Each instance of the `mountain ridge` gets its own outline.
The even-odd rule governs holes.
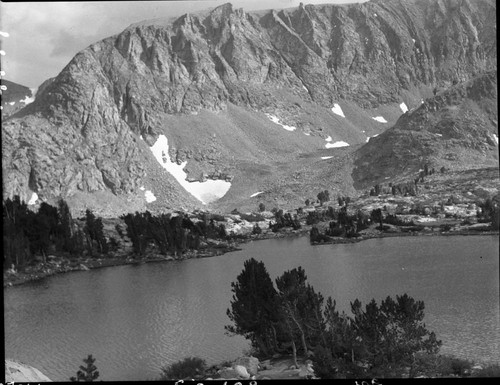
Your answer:
[[[91,45],[76,55],[53,81],[42,89],[33,103],[9,118],[3,128],[4,197],[18,194],[27,200],[34,191],[42,200],[107,191],[117,197],[137,202],[136,207],[204,207],[156,162],[149,149],[162,134],[168,137],[170,159],[179,164],[187,160],[188,177],[194,180],[232,176],[234,189],[240,191],[254,189],[273,181],[271,176],[260,180],[258,166],[280,173],[279,165],[301,160],[299,154],[324,154],[326,139],[360,146],[371,136],[382,132],[399,117],[398,105],[403,102],[414,108],[437,87],[447,88],[455,82],[467,81],[477,74],[496,67],[496,36],[492,35],[495,5],[493,1],[413,0],[403,6],[397,1],[342,5],[309,5],[278,11],[246,12],[226,4],[205,12],[184,15],[166,24],[158,21],[134,24],[118,34]],[[279,131],[268,141],[265,154],[260,150],[277,123],[263,121],[266,113],[283,127],[295,127],[294,132]],[[142,187],[152,191],[159,198],[155,203],[141,202]],[[336,104],[353,113],[340,118],[332,109]],[[388,125],[373,120],[382,110]],[[89,206],[102,206],[103,202],[89,200]],[[235,165],[240,163],[249,165],[240,171]],[[203,114],[205,125],[195,117]]]

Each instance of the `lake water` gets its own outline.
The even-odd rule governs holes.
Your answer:
[[[301,266],[305,269],[309,282],[326,297],[332,295],[341,310],[349,311],[349,302],[357,298],[365,304],[374,297],[379,302],[387,297],[405,293],[425,303],[425,323],[443,342],[442,352],[481,362],[499,362],[500,321],[499,312],[499,240],[497,236],[452,236],[448,237],[411,237],[374,239],[352,244],[310,246],[307,237],[258,241],[243,245],[243,250],[212,258],[109,268],[63,274],[25,285],[4,289],[5,356],[35,366],[54,381],[66,381],[75,374],[84,357],[93,353],[102,380],[145,380],[158,378],[163,366],[188,356],[199,356],[211,364],[239,357],[249,345],[242,337],[224,335],[224,326],[230,321],[225,314],[231,299],[230,284],[243,269],[243,262],[251,257],[264,262],[273,280],[286,270]]]

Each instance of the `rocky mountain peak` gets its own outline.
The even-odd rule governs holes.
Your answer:
[[[455,82],[462,83],[496,67],[496,3],[491,0],[411,0],[404,3],[392,0],[342,5],[308,5],[279,11],[245,12],[228,3],[207,11],[184,15],[174,20],[150,20],[132,25],[119,34],[95,43],[77,54],[55,79],[40,90],[35,101],[7,120],[3,127],[4,195],[28,197],[34,192],[44,199],[107,191],[116,197],[137,195],[145,183],[162,193],[164,205],[197,204],[152,155],[150,149],[162,134],[168,138],[170,160],[187,163],[189,178],[199,180],[201,175],[236,175],[230,194],[243,194],[244,186],[251,178],[239,166],[241,162],[246,170],[287,163],[293,151],[313,152],[324,148],[327,137],[354,145],[362,145],[370,131],[379,133],[384,128],[372,120],[377,113],[396,119],[401,101],[414,108],[436,88],[447,89]],[[337,115],[332,108],[341,105],[352,113]],[[275,138],[273,131],[259,131],[266,127],[270,130],[280,125],[282,131]],[[260,136],[269,137],[264,147]],[[244,150],[233,143],[244,143]],[[285,138],[286,130],[295,132]]]

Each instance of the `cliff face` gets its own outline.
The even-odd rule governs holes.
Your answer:
[[[498,126],[497,71],[490,71],[467,82],[461,83],[437,94],[433,97],[428,99],[415,109],[404,114],[393,127],[371,140],[355,153],[355,167],[352,175],[356,188],[365,188],[390,178],[407,175],[415,175],[427,164],[429,168],[439,169],[443,167],[450,170],[462,170],[498,165]]]
[[[237,160],[264,165],[288,161],[291,151],[310,152],[325,146],[322,140],[327,134],[351,144],[364,143],[366,130],[373,133],[377,124],[370,119],[376,111],[383,111],[395,120],[401,100],[413,107],[435,87],[448,87],[454,82],[461,82],[496,66],[495,2],[486,0],[412,0],[404,2],[389,0],[350,5],[301,6],[295,9],[246,13],[227,4],[210,11],[186,15],[176,20],[147,21],[131,26],[121,33],[94,44],[76,55],[57,77],[39,91],[34,102],[12,117],[3,126],[2,153],[5,197],[17,194],[28,200],[33,191],[42,199],[103,191],[131,200],[144,184],[161,191],[163,202],[173,206],[198,204],[155,160],[149,150],[160,134],[167,134],[172,144],[169,154],[173,161],[189,160],[190,177],[197,179],[202,172],[217,175],[235,175],[245,179]],[[261,141],[255,134],[262,125],[262,112],[270,113],[309,136],[293,139],[288,145],[280,136],[270,140],[263,155]],[[207,128],[222,119],[218,134],[223,140],[210,149],[214,133],[203,127],[190,131],[197,114],[204,114]],[[343,120],[329,111],[336,102],[355,112]],[[243,112],[233,113],[232,105],[242,108],[253,117],[240,120]],[[227,143],[241,140],[246,152]],[[199,139],[207,142],[202,146],[196,144]]]

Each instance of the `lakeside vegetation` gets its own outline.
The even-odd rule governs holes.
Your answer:
[[[410,377],[416,377],[424,361],[437,356],[441,343],[433,332],[428,330],[423,322],[425,304],[404,294],[393,299],[388,296],[380,305],[374,300],[364,306],[357,298],[351,304],[351,315],[337,311],[335,301],[331,296],[326,299],[309,284],[304,270],[300,267],[285,272],[275,280],[275,287],[263,263],[252,258],[245,262],[243,271],[231,285],[233,296],[227,314],[232,323],[225,328],[231,334],[241,335],[248,339],[257,355],[267,357],[277,353],[291,352],[296,367],[298,355],[311,358],[316,375],[322,378],[357,377],[400,377],[408,367]]]
[[[475,365],[472,361],[438,353],[442,344],[433,331],[427,328],[424,322],[424,303],[405,294],[399,295],[394,299],[389,296],[379,304],[374,299],[364,306],[357,298],[350,305],[351,314],[339,312],[332,297],[325,298],[308,283],[305,271],[300,267],[286,271],[273,282],[263,262],[251,258],[245,261],[243,270],[231,284],[232,298],[226,313],[232,324],[224,326],[229,335],[241,335],[251,342],[252,354],[262,360],[278,357],[291,356],[296,369],[305,363],[310,373],[304,378],[334,379],[339,378],[489,377],[497,377],[500,373],[500,365],[494,364],[484,367]],[[190,357],[174,363],[163,369],[161,379],[165,380],[221,378],[219,366],[207,367],[205,361],[198,357]],[[240,370],[233,363],[233,373],[242,373],[239,378],[248,378],[250,371]]]
[[[275,206],[268,212],[262,202],[256,204],[256,211],[245,213],[235,210],[225,215],[208,212],[176,212],[154,215],[148,211],[125,214],[118,218],[99,218],[88,210],[77,218],[73,217],[67,204],[63,199],[54,207],[45,202],[37,206],[29,206],[16,196],[3,202],[4,246],[4,285],[16,284],[63,272],[132,263],[213,256],[238,249],[237,244],[249,240],[308,234],[312,244],[321,244],[355,242],[376,237],[418,235],[498,234],[500,220],[499,195],[479,187],[474,190],[475,181],[470,181],[471,176],[461,175],[470,182],[460,181],[464,191],[447,192],[455,185],[448,185],[443,193],[442,185],[450,181],[431,179],[448,177],[444,171],[435,174],[432,170],[412,182],[412,186],[418,186],[418,194],[407,186],[409,182],[376,186],[358,198],[338,195],[336,199],[331,198],[328,190],[320,191],[315,199],[307,198],[304,205],[288,212]],[[485,170],[481,178],[492,175],[492,170]]]

